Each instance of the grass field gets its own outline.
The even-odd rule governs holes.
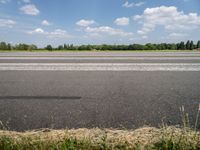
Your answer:
[[[37,149],[38,150],[74,150],[78,149],[89,150],[105,150],[120,149],[151,150],[155,149],[166,150],[200,150],[200,132],[195,131],[188,128],[166,127],[158,128],[148,127],[144,127],[136,130],[128,130],[106,129],[101,129],[97,128],[91,129],[84,129],[58,130],[43,129],[39,130],[23,132],[14,132],[2,130],[0,132],[0,150],[19,150],[24,149],[33,150]]]
[[[8,50],[0,50],[0,52],[200,52],[199,50],[55,50],[51,51],[40,49],[36,50],[31,50],[33,51],[24,50],[10,50],[12,51]]]

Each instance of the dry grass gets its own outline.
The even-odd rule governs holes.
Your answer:
[[[4,150],[11,149],[164,149],[172,149],[176,148],[181,149],[200,149],[200,133],[193,131],[189,129],[184,129],[173,127],[164,127],[159,129],[151,127],[145,127],[135,130],[127,130],[105,129],[101,129],[97,128],[91,129],[85,129],[57,130],[44,129],[32,131],[23,132],[23,133],[7,131],[0,131],[0,149]]]

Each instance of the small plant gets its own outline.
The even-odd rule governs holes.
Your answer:
[[[200,111],[200,103],[199,106],[196,118],[195,125],[195,132],[197,129],[198,122]]]
[[[5,125],[1,120],[0,123],[0,130],[8,130],[9,129],[7,125]]]
[[[185,130],[190,127],[189,120],[189,114],[185,112],[185,109],[183,105],[182,107],[180,107],[181,116],[182,120],[183,127]]]

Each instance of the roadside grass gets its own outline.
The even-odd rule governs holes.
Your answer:
[[[199,116],[200,110],[200,104],[199,106],[196,118],[195,125],[190,128],[188,116],[183,106],[180,108],[182,119],[182,126],[168,126],[164,124],[159,128],[151,127],[144,127],[134,130],[130,130],[122,129],[124,130],[114,129],[104,129],[96,128],[88,129],[84,128],[76,129],[65,129],[61,130],[45,129],[35,130],[23,132],[8,131],[4,125],[0,121],[0,126],[2,130],[0,130],[0,150],[78,150],[111,150],[115,149],[120,150],[200,150],[200,131],[196,130],[199,128],[198,123]]]
[[[144,149],[151,150],[155,149],[174,150],[196,150],[200,149],[200,132],[195,131],[190,129],[185,129],[177,127],[166,127],[159,128],[145,127],[135,130],[128,130],[106,129],[101,129],[97,128],[91,129],[84,129],[59,130],[43,129],[35,131],[27,131],[22,133],[9,131],[0,131],[0,149],[3,150],[36,150],[74,150],[78,149],[89,150],[102,150],[123,149],[127,149],[140,150]]]

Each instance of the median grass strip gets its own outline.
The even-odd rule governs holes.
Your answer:
[[[91,150],[93,149],[97,150],[126,149],[137,149],[135,150],[144,149],[171,149],[177,150],[175,149],[185,150],[189,149],[192,150],[196,150],[200,149],[200,132],[192,130],[188,128],[168,127],[157,128],[151,127],[145,127],[134,130],[129,130],[107,129],[101,129],[97,128],[91,129],[84,129],[86,128],[79,129],[61,130],[45,129],[23,132],[15,132],[3,130],[0,131],[0,150],[19,150],[23,149],[34,150],[34,149],[41,150],[50,150],[81,149],[87,149]]]

